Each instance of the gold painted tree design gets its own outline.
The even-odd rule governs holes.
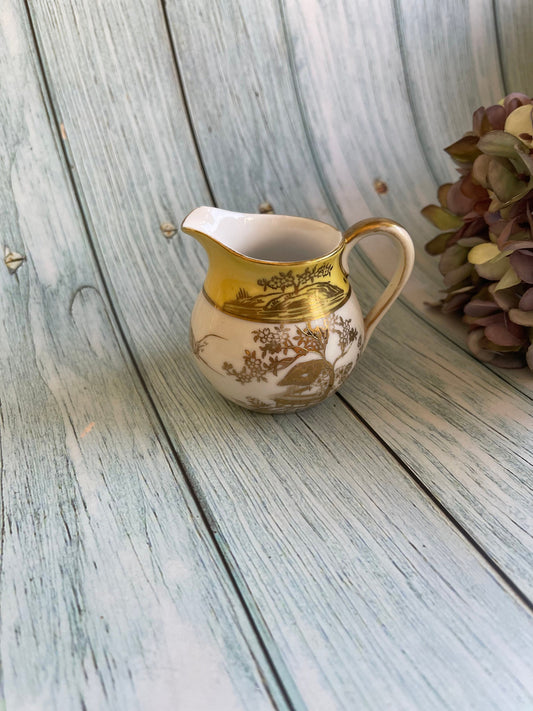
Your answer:
[[[254,330],[253,335],[257,348],[253,350],[248,349],[244,351],[242,366],[238,369],[230,362],[223,363],[223,370],[243,385],[252,381],[267,382],[270,375],[276,376],[283,372],[283,377],[277,382],[278,386],[285,388],[280,394],[271,396],[278,406],[300,405],[303,399],[309,403],[318,402],[323,399],[344,380],[355,364],[351,361],[340,368],[336,368],[337,363],[346,355],[352,343],[358,339],[359,349],[362,343],[362,338],[357,329],[351,325],[351,319],[345,319],[336,313],[323,318],[323,325],[312,326],[308,323],[302,328],[291,329],[288,325],[277,325]],[[332,337],[336,337],[338,350],[336,358],[331,362],[327,359],[326,350]]]
[[[311,267],[307,267],[303,272],[296,274],[291,269],[287,272],[282,272],[268,279],[264,278],[257,281],[258,285],[263,287],[264,291],[271,290],[284,292],[288,289],[292,289],[295,294],[299,291],[300,287],[307,284],[312,283],[317,279],[329,277],[333,267],[330,263]]]

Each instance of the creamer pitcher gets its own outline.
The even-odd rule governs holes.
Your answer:
[[[374,328],[397,297],[411,273],[414,260],[413,244],[405,229],[390,220],[374,218],[361,221],[342,233],[333,227],[312,219],[271,214],[242,214],[211,207],[199,207],[191,212],[182,223],[182,230],[196,238],[208,252],[209,266],[205,281],[192,313],[190,335],[192,349],[199,369],[219,392],[232,401],[253,410],[272,413],[292,412],[318,403],[335,392],[352,371]],[[401,256],[393,279],[365,318],[348,280],[348,253],[360,239],[378,232],[393,237],[401,248]]]

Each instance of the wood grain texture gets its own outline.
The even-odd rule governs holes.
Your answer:
[[[420,247],[426,226],[417,206],[427,204],[436,184],[426,162],[415,126],[404,76],[393,7],[389,1],[348,3],[338,0],[325,4],[310,0],[303,5],[292,0],[285,0],[283,7],[289,41],[293,52],[297,83],[306,122],[330,193],[341,211],[345,224],[349,224],[368,214],[386,214],[404,223]],[[378,194],[373,186],[376,178],[383,180],[388,186],[388,192]],[[360,194],[366,211],[362,216],[358,200],[353,197]]]
[[[2,3],[2,28],[0,32],[0,92],[3,121],[0,146],[7,163],[0,175],[3,242],[28,257],[15,276],[0,265],[0,421],[1,503],[2,526],[0,594],[1,625],[0,646],[1,662],[0,706],[6,710],[61,709],[236,709],[284,707],[267,663],[208,531],[153,413],[119,336],[94,266],[46,106],[38,84],[39,71],[24,14],[18,5]]]
[[[436,328],[447,333],[466,351],[465,332],[426,308],[423,302],[436,300],[442,281],[435,259],[426,255],[422,247],[435,231],[419,213],[421,206],[435,201],[436,187],[419,142],[402,66],[402,55],[395,25],[396,15],[387,3],[339,6],[290,3],[284,13],[277,2],[167,2],[171,38],[180,64],[185,92],[199,147],[216,200],[220,206],[253,211],[267,198],[279,213],[313,216],[341,226],[371,214],[386,214],[409,226],[418,246],[417,268],[405,293],[405,300]],[[390,242],[378,238],[362,247],[382,272],[389,275],[396,254]],[[527,392],[522,375],[499,373],[506,381]],[[386,180],[390,188],[384,196],[376,194],[373,181],[380,176]],[[460,6],[451,6],[457,20],[464,20]],[[471,45],[480,38],[472,29]],[[479,71],[476,75],[479,85],[485,87]],[[477,15],[474,1],[469,16]]]
[[[498,29],[500,57],[506,93],[517,91],[533,96],[533,61],[530,50],[533,34],[533,8],[530,3],[524,2],[517,3],[512,0],[495,0],[494,4]]]
[[[84,54],[67,4],[57,8],[44,0],[31,5],[60,115],[70,127],[69,145],[79,187],[90,215],[97,254],[103,265],[134,352],[147,383],[255,620],[297,707],[312,708],[499,708],[507,704],[526,709],[533,701],[530,674],[532,614],[508,591],[488,565],[409,478],[395,460],[337,398],[299,417],[258,417],[225,403],[197,376],[187,349],[188,316],[203,276],[204,262],[194,243],[179,238],[169,243],[154,228],[158,191],[172,198],[170,215],[175,222],[188,206],[179,181],[186,167],[173,169],[174,154],[151,172],[151,192],[145,190],[144,166],[129,159],[131,137],[143,145],[145,165],[156,164],[153,141],[173,141],[165,122],[150,109],[134,82],[124,93],[122,73],[129,77],[131,52],[142,56],[152,40],[149,30],[134,36],[135,47],[127,48],[123,24],[136,24],[140,9],[124,5],[116,15],[114,7],[88,3],[80,10],[85,24],[109,27],[109,35],[94,38],[93,53],[118,59],[80,92],[76,88],[92,63]],[[94,124],[104,98],[102,85],[113,99],[106,107],[117,130],[111,146],[101,132],[86,131]],[[128,211],[120,199],[129,195]],[[156,26],[143,17],[143,27]]]
[[[472,128],[472,114],[480,106],[494,104],[505,95],[499,62],[497,32],[491,3],[484,0],[447,0],[436,3],[421,3],[414,0],[395,0],[399,36],[401,43],[403,64],[414,117],[425,155],[439,184],[457,179],[454,163],[443,149],[455,141]]]
[[[331,212],[323,193],[310,150],[294,88],[284,31],[276,0],[231,0],[220,2],[170,0],[166,3],[172,40],[175,46],[189,108],[207,174],[213,177],[213,193],[219,206],[240,211],[257,212],[261,202],[269,201],[278,213],[297,214],[332,221]]]
[[[533,600],[533,518],[531,514],[533,457],[533,405],[531,398],[515,390],[434,330],[421,326],[420,320],[398,303],[373,337],[357,370],[342,389],[342,395],[384,439],[446,508],[528,597]],[[370,300],[363,292],[361,301]]]
[[[410,231],[417,250],[416,268],[401,298],[437,330],[441,330],[466,351],[465,332],[423,305],[439,298],[442,281],[435,258],[425,253],[424,244],[435,235],[435,228],[419,214],[423,205],[436,202],[437,181],[453,177],[453,163],[442,150],[457,130],[457,138],[470,128],[472,111],[483,102],[498,98],[502,89],[492,8],[479,0],[430,3],[381,0],[372,3],[337,0],[330,2],[283,0],[284,13],[303,114],[331,202],[339,206],[341,223],[348,225],[366,214],[383,215],[396,219]],[[391,276],[395,253],[388,241],[373,240],[362,247],[380,273]],[[531,388],[520,374],[499,371],[497,375],[526,394]],[[377,177],[388,185],[388,192],[378,195],[373,186]]]

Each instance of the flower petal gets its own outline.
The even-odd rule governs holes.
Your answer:
[[[519,297],[512,288],[502,289],[498,289],[498,284],[493,284],[488,288],[494,300],[503,311],[508,311],[512,308],[517,308],[519,304]]]
[[[529,287],[520,299],[518,306],[522,311],[533,311],[533,287]]]
[[[471,264],[465,263],[459,267],[448,272],[444,277],[444,285],[447,287],[451,287],[457,285],[470,276],[473,268]]]
[[[456,269],[465,263],[468,252],[468,249],[457,244],[455,244],[444,251],[439,261],[439,271],[444,275]]]
[[[470,249],[468,256],[468,261],[472,264],[482,264],[500,255],[500,251],[497,245],[491,242],[484,242],[483,244],[479,244]]]
[[[519,250],[510,255],[509,259],[518,277],[523,281],[529,284],[533,284],[533,251]]]
[[[470,332],[467,337],[467,343],[468,347],[473,354],[482,361],[489,362],[493,360],[495,356],[494,353],[484,350],[481,346],[481,342],[484,337],[484,329],[478,328],[471,331]]]
[[[495,291],[509,288],[518,284],[520,284],[521,280],[517,275],[515,271],[511,265],[496,285],[495,287]]]
[[[508,116],[511,113],[517,108],[523,105],[530,104],[531,100],[527,95],[520,92],[512,92],[505,97],[503,101],[503,106]]]
[[[442,313],[451,313],[460,309],[467,302],[469,298],[469,294],[457,292],[443,300],[441,308]]]
[[[448,241],[451,236],[455,234],[454,232],[445,232],[437,235],[425,245],[425,251],[431,255],[437,255],[442,254],[445,250],[447,246]]]
[[[528,190],[528,185],[517,178],[517,174],[512,164],[504,158],[499,158],[493,157],[488,167],[487,178],[491,189],[499,200],[504,204],[511,200],[516,200],[523,192]]]
[[[464,313],[470,316],[479,317],[484,317],[502,309],[493,301],[473,299],[464,306]]]
[[[506,243],[502,251],[504,254],[508,255],[515,251],[520,250],[533,250],[533,241],[529,240],[522,240],[520,241],[510,241]]]
[[[526,364],[523,352],[519,353],[503,353],[495,355],[495,356],[491,362],[494,366],[501,368],[510,369],[516,369],[523,368]]]
[[[438,189],[438,194],[437,192],[438,199],[442,207],[446,208],[448,207],[447,202],[447,195],[449,190],[452,186],[452,183],[446,183],[441,185]]]
[[[480,151],[486,155],[512,158],[516,157],[516,153],[515,146],[521,142],[516,136],[508,132],[501,130],[494,130],[483,135],[479,140],[477,146]]]
[[[513,347],[514,346],[520,347],[524,344],[525,336],[525,332],[521,337],[512,333],[509,329],[509,324],[499,323],[490,325],[485,328],[485,337],[497,345],[506,347],[507,346]]]
[[[479,149],[477,147],[478,140],[481,140],[475,135],[468,135],[468,134],[444,149],[453,159],[460,163],[472,163],[480,153]]]
[[[517,308],[509,310],[509,317],[513,323],[529,327],[533,327],[533,311],[523,311]]]
[[[489,186],[488,177],[487,179],[488,167],[491,160],[490,156],[484,154],[480,154],[475,160],[472,167],[472,177],[480,186],[484,188],[488,188]]]
[[[526,359],[528,367],[533,371],[533,343],[528,349],[526,355]]]
[[[442,230],[455,230],[462,226],[463,223],[461,218],[455,215],[444,208],[436,205],[429,205],[421,210],[422,215],[431,222],[438,228]]]
[[[481,237],[477,236],[472,237],[467,237],[459,239],[457,242],[460,246],[470,248],[483,243],[487,241]]]
[[[447,193],[447,207],[453,214],[464,216],[472,210],[475,200],[465,195],[461,189],[463,180],[457,182],[452,185]]]
[[[490,124],[493,129],[503,129],[505,124],[506,116],[506,112],[503,106],[499,105],[492,105],[486,109],[486,113],[488,120]]]

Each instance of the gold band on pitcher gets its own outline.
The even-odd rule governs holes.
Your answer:
[[[348,300],[351,292],[350,288],[344,293],[336,293],[334,297],[327,300],[321,299],[319,303],[307,302],[300,307],[295,307],[295,303],[292,307],[281,308],[275,307],[270,310],[254,307],[250,308],[245,304],[240,304],[235,308],[230,301],[220,306],[209,296],[204,287],[203,295],[212,306],[230,315],[246,320],[268,323],[293,323],[305,321],[312,321],[325,316],[341,306]]]
[[[209,270],[204,287],[204,294],[209,302],[227,314],[240,318],[259,322],[276,323],[287,323],[313,320],[322,317],[341,306],[349,298],[350,292],[349,282],[340,264],[340,259],[336,255],[327,259],[312,261],[306,264],[290,265],[246,263],[247,275],[234,273],[241,265],[232,264],[233,268],[222,270],[219,263]]]

